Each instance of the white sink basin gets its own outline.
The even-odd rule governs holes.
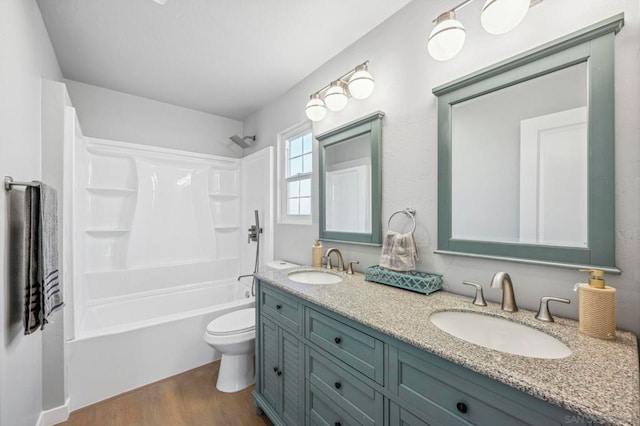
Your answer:
[[[293,281],[300,283],[307,284],[319,285],[326,284],[333,284],[338,283],[342,281],[342,276],[329,272],[314,270],[310,271],[295,271],[288,274],[288,278]]]
[[[565,344],[553,337],[530,327],[500,318],[468,312],[443,311],[431,315],[430,321],[440,329],[456,337],[475,344],[502,352],[535,358],[555,359],[571,356],[571,350]]]

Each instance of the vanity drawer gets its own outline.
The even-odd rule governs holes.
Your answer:
[[[432,418],[439,424],[467,424],[494,426],[537,425],[559,425],[559,423],[523,405],[506,398],[446,370],[442,366],[429,362],[428,357],[420,358],[401,351],[390,351],[389,380],[391,390],[403,401]]]
[[[342,408],[361,424],[370,426],[383,424],[383,402],[382,395],[374,390],[371,386],[363,382],[347,372],[314,350],[308,350],[308,379],[311,384],[320,390],[330,399]]]
[[[439,424],[431,419],[428,419],[423,415],[419,417],[411,413],[404,408],[393,402],[390,402],[390,417],[389,426],[433,426]]]
[[[280,325],[284,326],[298,333],[300,332],[301,316],[301,306],[292,298],[270,288],[266,288],[261,286],[260,294],[261,312],[266,314]]]
[[[315,426],[359,426],[362,425],[352,418],[342,409],[316,387],[310,384],[308,395],[308,406],[309,424]]]
[[[384,351],[382,342],[365,333],[327,316],[310,308],[306,308],[305,329],[305,337],[309,340],[348,365],[383,386]]]

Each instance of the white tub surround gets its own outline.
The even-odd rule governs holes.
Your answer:
[[[124,296],[131,296],[197,282],[210,281],[213,277],[230,278],[237,275],[240,255],[240,161],[236,159],[88,138],[84,138],[78,145],[76,152],[76,191],[75,216],[77,229],[75,261],[77,277],[75,306],[76,312],[89,305]]]

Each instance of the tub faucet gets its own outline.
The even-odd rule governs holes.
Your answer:
[[[244,274],[246,275],[242,275],[238,276],[237,281],[239,281],[243,278],[248,277],[253,277],[251,291],[251,296],[255,296],[255,285],[256,281],[255,274]]]
[[[508,273],[504,272],[497,272],[494,276],[491,283],[491,288],[495,288],[502,289],[503,293],[502,304],[502,310],[508,312],[517,312],[518,308],[515,300],[515,296],[513,290],[513,286],[512,281]]]
[[[328,269],[332,269],[331,256],[331,254],[335,252],[337,256],[338,260],[338,271],[344,271],[344,260],[342,255],[338,248],[329,248],[326,252],[324,256],[325,257],[327,258],[326,268]]]
[[[238,276],[237,281],[239,281],[243,278],[250,277],[254,277],[254,274],[244,274],[246,275],[242,275]]]

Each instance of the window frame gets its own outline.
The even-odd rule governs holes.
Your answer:
[[[308,225],[312,225],[313,210],[314,202],[314,185],[313,170],[316,166],[315,161],[315,151],[314,147],[315,141],[311,122],[304,122],[291,127],[279,133],[278,138],[277,154],[278,160],[278,186],[277,190],[278,224]],[[299,174],[295,176],[287,177],[289,165],[287,142],[307,133],[311,133],[311,150],[312,172]],[[294,215],[288,214],[288,201],[287,184],[290,182],[300,181],[306,179],[310,179],[310,214],[306,215]]]

